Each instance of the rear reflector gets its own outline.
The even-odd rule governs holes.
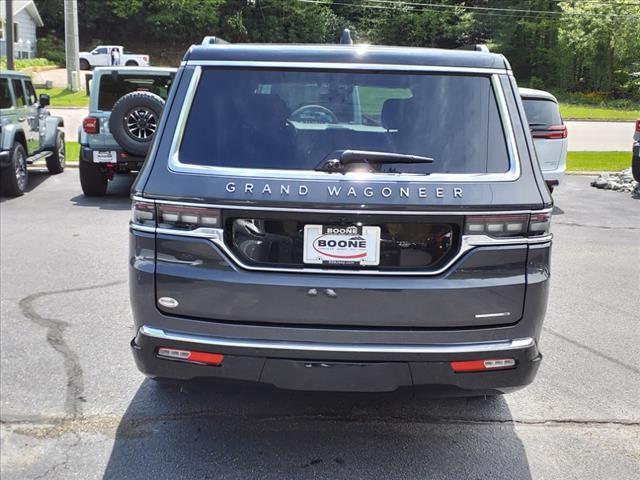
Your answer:
[[[537,127],[531,130],[533,138],[550,139],[563,139],[567,138],[568,133],[566,125],[553,125],[546,127]]]
[[[479,360],[463,361],[451,362],[451,366],[455,373],[470,372],[477,372],[482,371],[514,368],[516,364],[515,359],[509,358],[505,359],[495,359]]]
[[[185,350],[161,347],[159,348],[157,353],[158,357],[205,365],[212,365],[217,366],[221,365],[224,359],[224,355],[220,354]]]

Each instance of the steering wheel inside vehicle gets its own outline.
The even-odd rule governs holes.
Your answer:
[[[331,124],[339,123],[337,116],[329,109],[320,105],[306,105],[297,109],[290,115],[289,120],[292,121],[304,123],[333,123]]]

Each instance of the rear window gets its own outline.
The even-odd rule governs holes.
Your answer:
[[[172,76],[166,75],[145,75],[123,74],[113,75],[108,74],[100,76],[100,82],[98,100],[98,110],[105,111],[110,111],[117,100],[129,93],[136,91],[144,91],[153,93],[166,100],[172,81]]]
[[[227,167],[299,170],[313,170],[342,150],[361,150],[422,156],[435,159],[432,164],[387,164],[375,166],[375,171],[391,173],[497,173],[509,170],[508,151],[497,104],[489,76],[442,74],[375,73],[298,70],[238,69],[211,69],[203,71],[188,118],[179,154],[181,163]]]
[[[563,123],[561,119],[558,105],[554,102],[550,100],[538,99],[525,99],[522,100],[529,125],[535,126],[550,125],[560,125]]]

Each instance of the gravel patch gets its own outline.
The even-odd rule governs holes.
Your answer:
[[[591,186],[602,189],[612,190],[631,193],[633,197],[640,198],[640,184],[634,180],[631,169],[631,168],[618,172],[599,175],[595,180],[591,182]]]

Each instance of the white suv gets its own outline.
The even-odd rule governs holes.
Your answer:
[[[566,162],[568,142],[567,135],[567,129],[562,120],[557,99],[551,94],[545,91],[523,88],[519,88],[520,93],[533,139],[536,152],[543,174],[544,179],[551,191],[560,183],[566,171]]]

